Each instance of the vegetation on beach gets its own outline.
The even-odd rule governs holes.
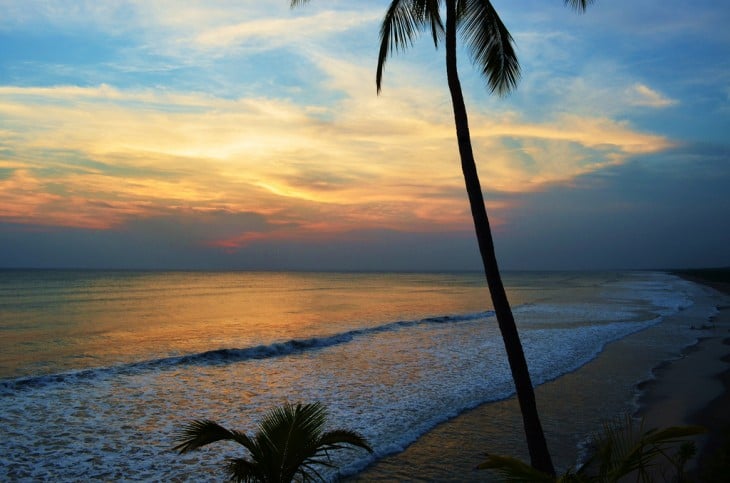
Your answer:
[[[242,432],[227,429],[210,420],[194,420],[180,431],[177,438],[180,443],[173,448],[181,453],[188,452],[218,441],[233,441],[243,446],[247,451],[247,456],[229,459],[226,470],[232,480],[242,482],[288,483],[296,479],[300,481],[324,481],[320,471],[324,468],[336,467],[330,457],[330,452],[350,447],[361,448],[372,453],[372,449],[363,436],[356,432],[343,429],[325,431],[326,409],[320,402],[306,404],[285,404],[270,410],[262,420],[255,435],[251,437]]]
[[[706,432],[705,428],[698,426],[680,426],[661,429],[644,430],[643,421],[637,424],[628,415],[624,418],[604,423],[602,430],[592,438],[592,452],[588,461],[576,468],[571,468],[562,475],[557,476],[542,472],[515,458],[495,455],[487,455],[487,459],[476,468],[496,471],[507,481],[540,482],[616,482],[628,477],[630,481],[644,482],[663,481],[688,481],[684,466],[696,453],[695,444],[688,438]]]

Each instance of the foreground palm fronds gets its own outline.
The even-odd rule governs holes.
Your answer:
[[[664,429],[652,429],[644,431],[643,422],[636,424],[628,415],[625,418],[605,423],[601,432],[593,437],[593,455],[585,464],[576,469],[572,468],[562,475],[557,477],[538,471],[529,465],[515,458],[495,455],[488,455],[486,460],[476,468],[483,469],[490,469],[499,473],[507,482],[615,482],[630,475],[632,481],[643,482],[660,481],[684,481],[684,466],[695,454],[695,444],[687,438],[706,432],[705,428],[694,426],[671,427]]]
[[[372,449],[365,439],[357,432],[341,429],[325,431],[326,409],[320,402],[308,404],[285,404],[270,410],[259,425],[256,433],[252,438],[241,432],[229,430],[210,420],[195,420],[184,427],[178,434],[179,444],[173,448],[181,453],[188,452],[217,441],[234,441],[248,450],[248,457],[230,459],[226,469],[232,480],[246,482],[289,482],[297,478],[302,481],[324,480],[317,469],[334,467],[328,452],[349,447],[359,447],[372,453]]]

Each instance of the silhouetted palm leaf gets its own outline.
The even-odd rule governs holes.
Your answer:
[[[266,475],[262,473],[261,468],[252,461],[245,458],[235,458],[229,460],[226,470],[233,481],[242,482],[262,482],[266,481]]]
[[[183,428],[179,435],[180,444],[173,448],[183,453],[217,441],[228,440],[237,442],[248,450],[248,457],[231,459],[226,468],[231,478],[238,481],[291,482],[296,476],[303,480],[323,480],[318,468],[333,466],[328,452],[353,447],[358,447],[373,452],[365,439],[357,432],[339,429],[324,432],[326,420],[326,411],[323,405],[319,403],[291,405],[287,403],[268,412],[259,425],[256,435],[252,438],[242,433],[224,428],[213,421],[205,420],[194,421]]]
[[[595,454],[585,467],[584,473],[597,470],[598,474],[603,475],[610,481],[616,481],[622,477],[635,472],[638,479],[644,481],[649,479],[649,472],[659,464],[668,462],[674,464],[672,458],[668,453],[668,448],[685,442],[687,438],[705,432],[704,428],[697,426],[671,427],[663,429],[653,429],[645,431],[642,422],[638,424],[634,423],[630,416],[626,415],[623,420],[616,420],[605,423],[602,432],[594,438]]]
[[[251,448],[253,444],[245,434],[234,431],[230,431],[214,422],[209,420],[195,420],[184,427],[178,434],[178,439],[182,443],[172,448],[181,453],[191,451],[211,443],[224,440],[235,441],[247,448]]]
[[[430,29],[434,45],[438,46],[439,39],[443,33],[444,29],[439,10],[440,0],[394,0],[390,5],[384,17],[380,31],[380,46],[376,74],[376,82],[377,92],[381,91],[383,69],[387,59],[392,52],[403,50],[411,46],[422,30]]]
[[[518,60],[513,45],[513,38],[499,17],[491,2],[482,0],[461,0],[462,5],[460,15],[457,19],[457,26],[462,33],[477,66],[487,80],[491,91],[501,95],[507,94],[515,87],[520,76],[520,70]]]

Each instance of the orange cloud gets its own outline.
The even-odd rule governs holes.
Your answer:
[[[230,248],[270,237],[319,236],[366,228],[424,231],[437,227],[450,230],[468,229],[471,223],[459,165],[449,104],[433,104],[429,88],[393,89],[393,96],[377,98],[371,90],[357,90],[372,82],[363,68],[342,69],[342,61],[318,58],[333,88],[347,93],[333,106],[298,105],[292,101],[261,98],[223,99],[200,94],[120,90],[104,85],[88,88],[62,86],[43,88],[0,87],[0,145],[6,154],[0,165],[12,173],[0,181],[0,219],[24,223],[105,229],[120,226],[131,219],[156,217],[161,213],[186,210],[260,214],[274,226],[286,224],[288,229],[251,230],[216,238],[218,246]],[[631,156],[665,150],[673,144],[663,137],[635,131],[630,125],[609,119],[565,115],[548,124],[527,123],[516,114],[494,114],[476,111],[472,117],[472,134],[485,190],[509,192],[529,191],[623,162]],[[491,207],[497,221],[504,204]]]

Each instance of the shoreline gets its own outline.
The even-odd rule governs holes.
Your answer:
[[[688,469],[717,446],[721,433],[718,423],[700,421],[698,415],[707,416],[709,407],[724,418],[723,410],[730,405],[721,396],[730,397],[727,386],[720,385],[718,375],[724,372],[730,381],[728,366],[722,359],[730,352],[730,347],[722,342],[730,335],[730,299],[729,293],[709,289],[697,280],[680,277],[696,284],[696,291],[701,292],[699,306],[680,311],[660,324],[608,344],[599,356],[575,371],[537,386],[535,390],[542,421],[557,471],[561,473],[579,461],[590,435],[600,428],[602,422],[622,414],[637,414],[642,411],[651,416],[644,428],[698,424],[711,427],[714,431],[697,442],[698,455],[689,462]],[[516,457],[525,461],[529,461],[522,435],[522,422],[516,397],[477,406],[434,428],[397,454],[386,456],[356,475],[348,477],[345,481],[388,481],[393,478],[411,481],[501,481],[494,472],[470,470],[482,461],[485,452]],[[683,345],[674,345],[679,339],[657,352],[656,341],[673,337],[674,330],[685,333],[696,327],[696,342],[687,340]],[[710,331],[707,316],[700,308],[714,306],[719,312],[709,319],[716,327]],[[655,358],[663,352],[664,358]]]
[[[644,415],[647,429],[651,427],[664,427],[676,425],[698,425],[707,428],[707,434],[695,438],[697,454],[687,467],[692,473],[700,472],[706,467],[713,455],[724,443],[730,430],[730,375],[730,279],[730,270],[694,270],[669,272],[684,279],[713,289],[724,302],[716,306],[718,312],[706,325],[697,328],[701,335],[696,343],[685,348],[678,359],[662,362],[653,369],[653,379],[642,382],[637,386],[641,393],[639,399],[640,407],[636,414]]]

